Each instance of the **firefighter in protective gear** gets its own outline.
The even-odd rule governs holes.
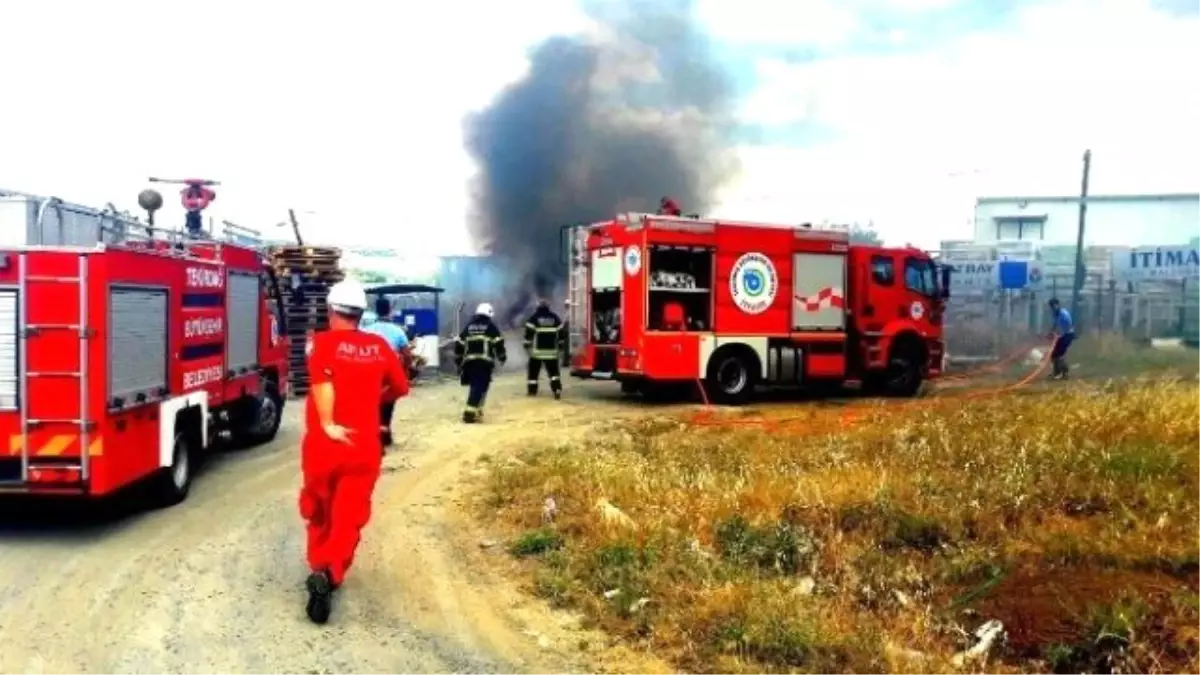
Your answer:
[[[455,361],[460,373],[460,383],[468,388],[467,400],[462,418],[465,423],[475,423],[482,418],[484,405],[496,364],[502,365],[508,360],[503,336],[494,321],[494,309],[490,303],[481,303],[470,321],[457,336],[454,347]]]
[[[534,313],[526,320],[524,332],[524,347],[528,355],[527,374],[527,392],[529,396],[537,395],[540,372],[543,366],[547,373],[554,398],[561,399],[562,387],[560,375],[559,354],[563,323],[558,315],[549,308],[549,301],[541,299]]]
[[[409,393],[409,382],[399,357],[383,337],[357,329],[368,300],[359,283],[349,280],[333,285],[328,294],[330,329],[310,336],[306,348],[311,385],[306,406],[306,425],[301,447],[303,482],[298,505],[307,528],[307,558],[311,572],[306,583],[309,596],[306,612],[315,623],[326,623],[331,610],[333,593],[342,583],[351,564],[363,529],[370,517],[372,491],[380,473],[382,449],[379,433],[379,411],[382,401],[399,399]]]

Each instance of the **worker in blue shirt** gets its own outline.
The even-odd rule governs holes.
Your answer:
[[[1062,308],[1057,298],[1051,298],[1048,303],[1053,319],[1053,330],[1052,335],[1055,340],[1050,357],[1053,367],[1051,379],[1067,379],[1069,368],[1066,361],[1066,354],[1075,337],[1075,331],[1071,315],[1066,309]]]
[[[411,361],[408,354],[410,345],[405,329],[393,322],[391,317],[392,307],[388,298],[380,296],[375,303],[375,312],[364,312],[360,326],[363,331],[379,335],[385,339],[401,359],[407,370]],[[384,401],[380,408],[380,437],[384,449],[393,445],[391,425],[395,405],[395,401]]]

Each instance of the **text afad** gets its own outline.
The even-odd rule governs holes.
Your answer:
[[[203,267],[187,267],[186,272],[187,287],[191,288],[210,289],[221,289],[224,285],[224,275],[220,269]]]
[[[348,360],[362,362],[376,362],[382,359],[383,355],[378,345],[358,345],[346,342],[340,342],[337,347],[336,352],[337,358],[341,360]]]

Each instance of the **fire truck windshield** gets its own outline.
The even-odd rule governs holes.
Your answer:
[[[905,269],[904,274],[906,289],[933,298],[940,298],[938,279],[934,263],[929,259],[909,257],[905,261]]]

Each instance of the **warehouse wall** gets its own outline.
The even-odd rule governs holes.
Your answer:
[[[1095,196],[1088,199],[1085,236],[1087,244],[1124,246],[1182,244],[1195,236],[1200,223],[1200,194],[1181,195]],[[975,210],[974,237],[975,242],[1010,241],[1018,238],[1018,229],[1022,240],[1031,239],[1046,244],[1072,244],[1076,241],[1079,215],[1079,199],[1075,197],[998,197],[978,199]],[[1044,218],[1044,227],[1028,224]]]

